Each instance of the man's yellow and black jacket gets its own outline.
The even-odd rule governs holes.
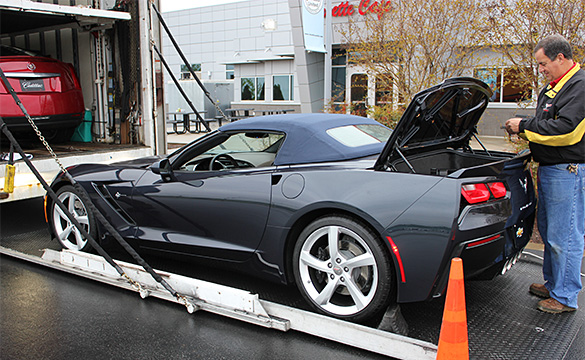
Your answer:
[[[562,163],[585,163],[585,71],[581,70],[580,65],[576,64],[554,87],[548,86],[539,94],[535,116],[523,119],[520,123],[520,135],[531,142],[529,146],[534,159],[542,165],[550,165]]]

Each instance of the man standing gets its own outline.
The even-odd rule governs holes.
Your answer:
[[[571,45],[565,38],[559,35],[551,35],[541,40],[535,47],[534,55],[538,63],[539,70],[550,83],[539,93],[535,117],[526,118],[512,118],[506,121],[506,129],[511,134],[516,134],[528,140],[533,159],[539,163],[537,186],[538,186],[538,211],[537,216],[538,228],[545,246],[544,253],[543,273],[545,284],[531,284],[530,293],[546,299],[538,302],[538,309],[550,313],[557,313],[575,311],[577,307],[578,294],[582,287],[580,271],[584,248],[585,202],[585,71],[580,69],[580,65],[573,61]]]

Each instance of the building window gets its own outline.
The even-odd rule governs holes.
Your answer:
[[[183,80],[193,79],[191,73],[188,68],[185,64],[181,64],[181,74],[180,79]],[[201,78],[201,65],[200,63],[198,64],[191,64],[192,69],[199,78]]]
[[[273,100],[276,101],[280,100],[291,101],[293,100],[293,87],[294,81],[293,75],[279,75],[273,77]]]
[[[393,80],[391,74],[385,74],[381,77],[376,77],[375,94],[375,105],[388,105],[392,104],[393,100]]]
[[[265,88],[265,81],[264,77],[259,77],[257,78],[256,79],[256,99],[259,101],[264,101],[265,99],[265,92],[264,94]]]
[[[264,77],[251,77],[247,78],[241,78],[241,101],[249,100],[247,101],[253,100],[264,101],[265,99],[264,93],[265,83]]]
[[[366,104],[368,88],[368,76],[365,74],[353,74],[351,77],[351,87],[350,91],[351,109],[351,114],[366,117],[367,115],[367,109]]]
[[[332,59],[331,98],[333,103],[344,103],[346,94],[346,54],[344,50],[337,49],[333,49]]]
[[[234,65],[226,65],[226,79],[230,80],[233,79],[234,79]]]
[[[474,70],[474,76],[489,85],[493,92],[490,102],[509,103],[515,103],[530,99],[531,97],[531,90],[530,85],[520,80],[519,70],[510,68],[492,68],[479,68]]]

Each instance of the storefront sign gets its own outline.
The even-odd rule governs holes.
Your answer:
[[[357,13],[361,15],[366,15],[369,13],[377,14],[379,20],[381,19],[385,13],[389,12],[392,8],[391,1],[389,0],[372,1],[370,0],[360,0],[359,5],[357,5]],[[346,1],[334,7],[333,7],[331,12],[333,17],[350,16],[356,14],[356,6],[348,1]]]
[[[324,36],[324,0],[303,0],[302,15],[302,19],[304,38],[305,49],[309,51],[325,53]]]
[[[323,9],[324,5],[324,0],[304,0],[303,3],[304,6],[308,12],[314,15],[317,14]]]

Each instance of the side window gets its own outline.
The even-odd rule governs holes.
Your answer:
[[[284,139],[284,134],[280,133],[264,132],[242,132],[232,134],[228,137],[226,137],[220,142],[208,142],[209,147],[196,149],[191,156],[187,156],[184,160],[180,160],[181,164],[177,169],[181,171],[219,171],[249,168],[255,168],[271,166]]]
[[[530,69],[502,68],[493,67],[491,68],[480,68],[474,69],[474,77],[478,78],[488,84],[493,91],[493,95],[490,99],[491,102],[501,103],[520,102],[530,100],[532,95],[530,84],[523,79],[522,70],[525,72],[530,72]]]
[[[265,100],[264,91],[265,90],[264,77],[252,77],[248,78],[241,78],[241,101],[249,100],[263,101]]]
[[[231,80],[235,79],[234,78],[234,65],[226,65],[226,79]]]
[[[278,75],[273,77],[273,100],[275,101],[282,100],[286,101],[290,101],[294,100],[293,96],[294,88],[294,79],[293,75]]]
[[[180,68],[181,70],[181,74],[180,79],[183,80],[193,79],[192,75],[189,69],[186,65],[182,64]],[[201,64],[199,63],[194,63],[196,64],[191,64],[191,67],[195,74],[199,78],[201,78]]]

